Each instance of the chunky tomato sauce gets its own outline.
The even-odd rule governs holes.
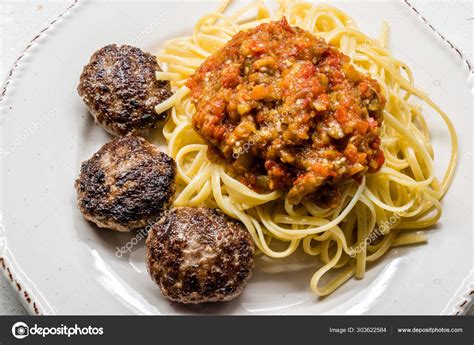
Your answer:
[[[381,150],[379,133],[385,101],[377,82],[366,75],[360,73],[349,63],[349,58],[324,41],[301,29],[289,26],[286,19],[276,22],[263,24],[251,30],[238,33],[219,51],[205,61],[187,83],[192,92],[192,98],[197,111],[193,118],[193,127],[210,145],[209,155],[212,159],[224,161],[233,175],[256,191],[283,190],[288,191],[288,199],[294,205],[305,199],[310,199],[322,205],[333,206],[337,203],[341,185],[350,178],[360,179],[365,172],[378,172],[385,160]]]

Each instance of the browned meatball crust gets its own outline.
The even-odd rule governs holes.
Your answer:
[[[147,263],[150,276],[159,286],[164,296],[171,300],[183,303],[196,303],[225,301],[233,299],[241,293],[252,273],[253,265],[254,246],[250,235],[242,223],[232,219],[216,209],[197,207],[181,207],[172,210],[150,229],[147,240]]]
[[[149,222],[153,222],[160,218],[168,205],[174,193],[175,188],[174,181],[176,173],[176,167],[173,159],[142,138],[129,135],[124,137],[118,137],[106,144],[88,160],[82,163],[80,175],[75,184],[78,198],[78,206],[85,218],[95,223],[100,227],[108,228],[120,231],[128,231],[146,226]]]
[[[172,95],[169,81],[158,81],[155,75],[156,71],[162,71],[155,57],[137,48],[126,45],[119,46],[112,44],[102,48],[93,54],[89,62],[83,69],[78,87],[78,92],[85,102],[96,121],[111,134],[122,135],[133,132],[139,134],[146,133],[147,129],[155,128],[166,119],[168,112],[157,114],[153,108],[168,98]]]

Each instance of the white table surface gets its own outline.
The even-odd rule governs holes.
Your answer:
[[[69,0],[56,1],[34,0],[1,0],[0,5],[0,76],[2,84],[15,60],[31,39],[69,6],[73,2]],[[470,61],[474,62],[473,42],[474,22],[474,4],[473,0],[440,1],[410,0],[414,7],[440,32],[462,51]],[[16,293],[4,277],[0,274],[0,315],[24,315],[26,311],[18,300]],[[469,315],[474,315],[474,306],[469,311]]]

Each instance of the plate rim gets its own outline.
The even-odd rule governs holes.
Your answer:
[[[78,0],[74,0],[70,5],[35,36],[33,37],[15,60],[13,64],[8,70],[7,75],[2,84],[2,88],[0,94],[0,108],[2,108],[6,98],[9,86],[16,76],[16,71],[19,67],[28,63],[28,61],[23,61],[24,57],[29,53],[30,49],[37,45],[41,41],[47,39],[45,33],[50,31],[56,28],[58,23],[73,15],[72,10],[82,5],[86,2]],[[30,315],[49,315],[48,311],[44,314],[40,308],[41,303],[38,302],[38,298],[27,290],[28,285],[23,279],[17,278],[21,275],[15,272],[11,263],[15,262],[14,258],[7,259],[11,255],[6,247],[4,252],[0,254],[0,267],[4,276],[16,293],[25,308]],[[451,299],[446,308],[443,312],[453,316],[461,315],[465,315],[474,301],[474,270],[471,270],[471,274],[466,277],[462,285]],[[409,0],[402,0],[401,3],[409,8],[416,17],[421,21],[422,25],[426,26],[440,39],[447,45],[449,49],[453,50],[466,68],[472,78],[474,70],[469,60],[460,49],[435,28],[416,8]],[[3,224],[0,223],[0,242],[5,239],[5,234],[3,230]],[[51,309],[51,314],[55,314]]]

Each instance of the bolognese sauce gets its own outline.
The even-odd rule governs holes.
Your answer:
[[[212,160],[223,160],[231,174],[256,191],[284,190],[288,192],[287,198],[291,204],[297,204],[306,198],[328,206],[337,204],[339,192],[343,183],[354,178],[358,181],[364,174],[378,171],[384,163],[384,156],[380,146],[380,129],[385,101],[377,82],[368,76],[359,72],[352,66],[348,57],[326,42],[299,28],[290,26],[284,17],[281,21],[263,24],[251,30],[239,32],[220,50],[205,61],[187,83],[197,112],[193,117],[193,127],[210,146],[209,155]]]

